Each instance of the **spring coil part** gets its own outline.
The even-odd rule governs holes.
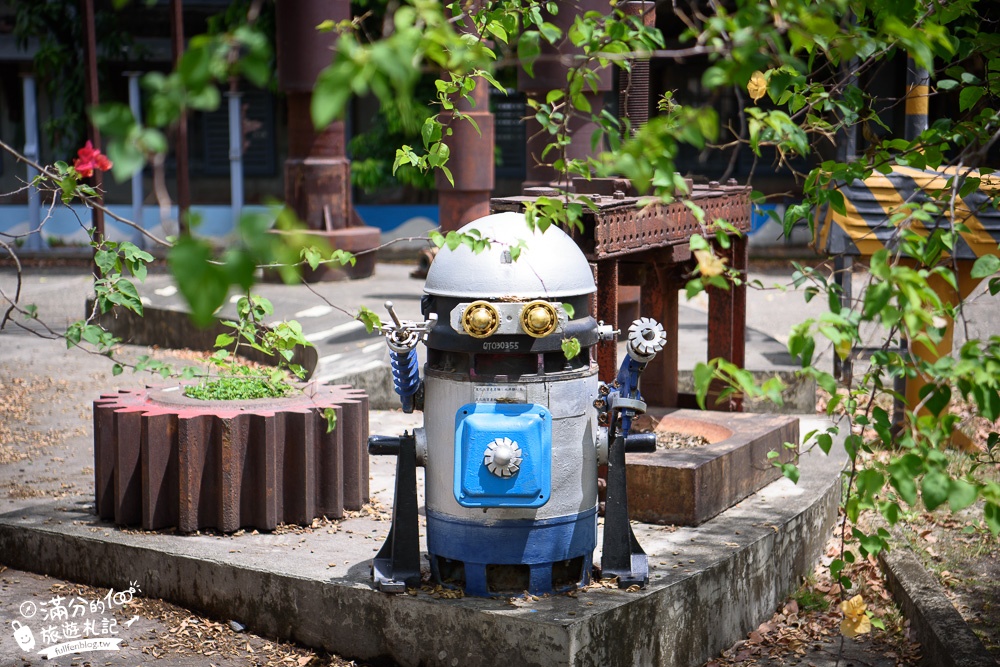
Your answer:
[[[417,353],[414,348],[406,352],[400,352],[390,351],[390,360],[393,376],[395,390],[401,399],[403,411],[410,414],[413,410],[413,398],[419,389],[420,383]]]

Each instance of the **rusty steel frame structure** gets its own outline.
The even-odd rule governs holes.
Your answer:
[[[678,392],[678,288],[695,267],[689,242],[694,233],[710,236],[685,203],[685,199],[703,208],[707,220],[726,219],[741,235],[729,234],[729,248],[716,247],[716,252],[734,269],[745,275],[747,264],[746,232],[751,228],[750,188],[733,182],[691,186],[690,194],[667,205],[650,198],[624,196],[629,183],[623,179],[599,179],[577,182],[574,197],[588,197],[593,207],[584,207],[583,231],[574,234],[594,270],[597,293],[591,308],[596,318],[618,329],[629,323],[618,321],[619,291],[622,287],[639,286],[641,314],[661,321],[667,333],[667,348],[649,364],[643,375],[643,395],[651,407],[697,407],[693,394]],[[746,281],[727,290],[709,287],[708,359],[722,358],[742,368],[745,361]],[[617,343],[610,341],[598,343],[596,353],[601,381],[612,382],[617,371]],[[742,411],[742,397],[734,394],[719,403],[720,386],[712,385],[705,407],[722,411]],[[538,197],[527,195],[492,199],[492,211],[523,211],[526,204]],[[611,195],[580,193],[583,188],[612,190]]]

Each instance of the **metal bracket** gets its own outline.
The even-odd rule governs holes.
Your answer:
[[[389,593],[405,593],[408,586],[414,588],[420,585],[420,560],[416,479],[416,438],[405,431],[397,440],[376,435],[369,439],[370,454],[396,453],[397,458],[392,523],[385,542],[373,560],[372,568],[374,581],[379,590]],[[398,442],[398,447],[391,446]]]
[[[604,530],[601,564],[602,578],[617,577],[619,588],[627,588],[635,584],[644,589],[648,582],[648,563],[646,554],[636,539],[629,520],[627,496],[627,487],[625,463],[625,439],[619,435],[610,445],[608,456],[607,489]],[[608,431],[613,434],[616,430],[619,412],[613,409]]]
[[[393,323],[381,325],[380,333],[386,337],[387,344],[390,350],[403,355],[416,347],[419,342],[426,340],[428,334],[437,322],[437,315],[432,313],[425,322],[414,322],[407,320],[400,320],[394,310],[392,301],[386,301],[385,306],[388,311]]]
[[[647,405],[645,401],[638,399],[625,398],[616,393],[611,395],[609,399],[609,408],[612,410],[632,410],[637,414],[642,414],[646,412]]]

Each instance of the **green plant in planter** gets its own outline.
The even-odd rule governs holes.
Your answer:
[[[185,388],[184,395],[203,400],[241,400],[284,397],[300,391],[290,380],[289,376],[301,379],[306,375],[302,365],[292,363],[295,347],[312,345],[303,336],[301,325],[295,321],[282,322],[272,326],[264,326],[264,318],[273,314],[273,306],[269,300],[258,295],[248,294],[237,301],[238,320],[223,320],[223,325],[232,329],[232,333],[219,334],[215,342],[216,351],[210,356],[210,362],[222,375]],[[275,367],[267,371],[249,366],[239,360],[238,353],[242,345],[276,358],[278,363]]]

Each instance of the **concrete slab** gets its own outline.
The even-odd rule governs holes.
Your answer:
[[[814,451],[802,455],[799,485],[782,478],[696,529],[635,524],[636,535],[649,555],[652,579],[646,590],[636,592],[593,586],[572,596],[501,599],[436,599],[430,591],[396,597],[374,591],[369,580],[370,561],[388,531],[387,510],[391,503],[392,460],[374,458],[372,488],[376,508],[332,525],[288,533],[187,536],[119,530],[94,518],[88,501],[30,503],[0,516],[0,553],[8,566],[99,586],[122,588],[138,580],[143,593],[240,622],[259,634],[291,639],[347,657],[369,660],[390,659],[401,665],[694,665],[704,662],[766,619],[816,562],[837,513],[843,452],[828,457]],[[373,424],[372,432],[390,432],[401,424]],[[803,433],[816,427],[804,420]]]
[[[941,667],[996,667],[997,663],[979,639],[949,600],[935,577],[925,569],[914,554],[907,549],[895,550],[878,554],[890,589],[906,617],[914,626],[923,649],[925,664]]]

